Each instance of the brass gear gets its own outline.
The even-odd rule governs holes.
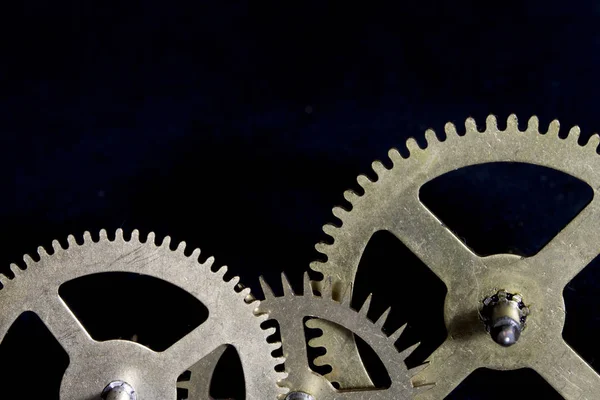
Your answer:
[[[280,384],[290,389],[287,399],[305,399],[332,400],[352,399],[356,400],[385,399],[395,400],[412,399],[417,392],[423,390],[413,388],[410,379],[422,366],[408,370],[404,361],[419,344],[414,345],[400,353],[394,345],[400,337],[406,326],[389,335],[382,330],[391,309],[384,312],[374,323],[366,317],[372,300],[370,295],[358,312],[350,308],[350,294],[343,296],[341,302],[333,300],[331,280],[326,281],[319,296],[315,295],[312,290],[312,284],[306,272],[304,278],[304,295],[295,293],[286,277],[282,275],[284,295],[277,298],[262,276],[260,280],[266,300],[260,302],[256,310],[257,315],[267,314],[269,319],[276,320],[279,324],[285,362],[285,372],[289,375]],[[308,363],[304,330],[304,317],[312,317],[327,321],[357,334],[375,351],[385,367],[390,377],[391,385],[386,389],[339,391],[324,377],[312,371]],[[313,347],[321,347],[321,337],[310,340]],[[317,319],[306,320],[306,326],[312,328]]]
[[[431,129],[425,132],[427,148],[420,148],[414,138],[407,139],[410,156],[403,158],[395,148],[388,153],[394,167],[388,169],[379,161],[372,164],[378,181],[359,175],[358,182],[366,192],[362,196],[348,190],[344,197],[353,205],[350,211],[337,207],[332,211],[342,222],[341,226],[326,225],[323,230],[334,239],[332,244],[319,243],[316,249],[327,257],[327,261],[311,263],[311,268],[345,284],[354,280],[361,256],[371,236],[382,229],[391,232],[428,266],[447,286],[444,316],[449,337],[429,358],[430,366],[413,378],[414,385],[435,384],[434,388],[420,395],[423,399],[441,399],[473,371],[481,367],[504,370],[529,367],[536,371],[567,399],[595,399],[600,391],[600,376],[567,345],[561,336],[565,321],[564,286],[600,253],[600,241],[596,240],[600,229],[600,158],[597,153],[600,138],[596,133],[584,146],[578,143],[580,128],[573,127],[566,138],[559,138],[559,122],[554,120],[546,133],[540,133],[538,117],[531,118],[525,131],[519,129],[516,116],[510,115],[505,131],[498,129],[495,116],[487,117],[485,131],[479,131],[473,118],[465,120],[466,134],[459,135],[454,124],[445,125],[446,138],[442,143]],[[463,167],[492,162],[516,162],[534,164],[558,170],[584,181],[593,189],[594,199],[536,255],[526,258],[508,254],[479,257],[469,249],[419,201],[419,188],[425,183],[446,173]],[[478,314],[482,300],[499,290],[520,293],[532,308],[527,320],[527,328],[516,345],[504,348],[493,342],[486,333]],[[322,359],[334,368],[335,380],[343,386],[370,383],[364,370],[360,371],[356,347],[345,345],[342,349],[338,344],[354,340],[352,336],[322,321],[317,321],[324,332],[323,342],[328,351]],[[345,381],[348,365],[352,366],[352,382]],[[339,359],[350,361],[340,365]]]
[[[198,260],[201,250],[195,249],[190,256],[184,255],[185,243],[181,242],[175,251],[170,249],[170,238],[166,237],[160,246],[155,245],[155,236],[151,232],[145,242],[140,241],[138,231],[133,231],[131,239],[124,239],[122,230],[117,230],[115,240],[108,239],[105,231],[101,231],[99,241],[95,242],[87,231],[83,237],[83,244],[78,244],[74,236],[69,236],[67,249],[54,240],[52,254],[48,254],[42,247],[38,248],[39,262],[25,255],[25,271],[14,264],[10,267],[16,278],[11,280],[0,274],[0,342],[4,338],[11,325],[23,312],[31,311],[37,314],[70,357],[70,363],[61,383],[60,398],[65,400],[96,399],[106,389],[126,387],[128,392],[135,391],[134,398],[153,400],[176,399],[177,377],[190,367],[199,376],[210,376],[213,372],[202,367],[212,367],[222,348],[227,345],[235,346],[244,370],[247,398],[256,400],[275,399],[286,390],[276,385],[281,376],[274,369],[279,360],[270,356],[276,345],[267,343],[267,337],[273,333],[260,327],[266,316],[258,318],[252,313],[257,304],[246,304],[249,289],[234,291],[239,279],[223,280],[227,267],[222,267],[215,273],[210,268],[214,261],[212,257],[202,264]],[[143,274],[167,281],[185,290],[204,304],[210,312],[205,322],[164,351],[155,352],[135,342],[120,340],[101,342],[93,340],[58,294],[59,285],[82,276],[110,271]],[[198,379],[180,385],[189,388],[189,400],[208,400],[208,388],[194,386]]]

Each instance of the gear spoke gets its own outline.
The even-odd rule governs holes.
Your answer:
[[[417,256],[443,281],[448,285],[455,276],[453,268],[470,268],[481,263],[481,258],[472,252],[415,197],[411,197],[411,201],[407,198],[403,204],[402,218],[388,219],[386,228],[401,241]]]
[[[179,388],[188,390],[188,398],[196,400],[210,399],[210,386],[215,368],[220,359],[227,348],[228,347],[224,345],[211,352],[211,353],[189,368],[191,375],[189,381],[181,381],[177,383],[177,387]]]
[[[420,400],[433,400],[442,399],[452,392],[452,390],[472,373],[478,367],[479,361],[475,353],[465,348],[454,340],[447,340],[444,344],[435,351],[428,359],[429,364],[418,374],[413,378],[412,382],[415,387],[429,387],[429,389],[422,392],[416,398]]]
[[[528,264],[535,270],[542,279],[546,278],[547,284],[561,290],[571,280],[595,258],[600,252],[600,241],[592,239],[600,236],[600,200],[597,196],[592,202],[537,254],[523,261]]]
[[[223,344],[224,339],[222,329],[218,329],[218,321],[210,317],[206,321],[174,344],[168,349],[161,353],[164,358],[163,362],[167,363],[168,369],[173,371],[178,375],[212,353]]]
[[[76,317],[66,304],[62,301],[58,295],[44,296],[39,300],[39,304],[31,308],[40,318],[71,358],[81,353],[86,347],[94,345],[96,343],[89,335]]]
[[[552,348],[553,351],[544,351],[544,357],[537,358],[532,366],[537,372],[567,400],[590,400],[598,398],[598,393],[600,393],[600,378],[593,369],[562,340],[559,341],[562,343]]]

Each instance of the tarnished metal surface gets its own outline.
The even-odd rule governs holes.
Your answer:
[[[499,369],[533,368],[567,399],[596,399],[600,390],[600,377],[561,339],[565,318],[565,308],[562,293],[566,284],[600,253],[600,206],[600,158],[597,153],[600,137],[594,134],[584,147],[578,143],[579,127],[572,128],[565,140],[558,137],[559,123],[553,120],[546,133],[539,133],[538,118],[531,118],[525,131],[519,130],[516,116],[508,117],[506,130],[499,130],[494,116],[487,117],[485,131],[479,131],[474,120],[467,119],[465,136],[459,136],[454,125],[448,123],[445,128],[447,137],[442,143],[430,129],[425,133],[427,147],[422,150],[412,138],[406,143],[411,156],[403,158],[395,148],[388,153],[394,167],[387,169],[380,161],[372,164],[378,178],[376,183],[361,175],[357,180],[366,192],[361,196],[348,190],[344,196],[352,205],[351,211],[337,207],[332,212],[344,222],[341,227],[326,225],[323,230],[334,239],[333,244],[318,244],[317,249],[327,256],[327,262],[314,262],[311,268],[344,283],[353,282],[363,252],[371,236],[377,231],[386,230],[395,235],[445,283],[448,289],[445,305],[445,321],[448,332],[447,340],[429,358],[430,366],[413,379],[415,385],[435,384],[434,388],[419,395],[423,399],[441,399],[473,371],[480,367]],[[469,249],[419,201],[419,189],[425,183],[454,169],[491,162],[523,162],[553,168],[578,178],[590,185],[594,193],[592,202],[578,215],[537,254],[526,258],[507,254],[479,257]],[[530,306],[526,329],[513,347],[502,347],[491,340],[478,317],[482,299],[499,290],[522,294]],[[322,342],[328,350],[321,361],[333,366],[340,384],[347,375],[347,366],[358,366],[356,349],[347,345],[351,337],[333,326],[319,321],[319,327],[325,331]],[[338,344],[341,340],[346,344],[342,349]],[[352,370],[356,382],[356,370]]]
[[[294,292],[284,275],[283,279],[284,297],[275,297],[271,289],[265,282],[261,281],[266,299],[261,302],[256,312],[260,314],[267,314],[279,323],[285,361],[285,370],[289,376],[281,383],[290,389],[290,393],[297,392],[309,394],[318,400],[349,399],[412,399],[417,390],[411,386],[410,378],[420,368],[408,370],[404,361],[417,345],[398,353],[394,344],[404,331],[404,326],[389,336],[382,329],[390,310],[388,310],[374,323],[366,317],[370,306],[370,297],[358,312],[350,308],[349,295],[339,302],[332,299],[331,285],[324,285],[321,297],[313,294],[308,274],[305,274],[304,285],[304,295],[299,295]],[[386,389],[347,391],[337,391],[327,379],[311,370],[308,363],[303,323],[305,317],[313,317],[328,321],[353,332],[365,341],[376,353],[386,368],[391,380],[391,386]],[[311,339],[311,345],[317,347],[321,345],[320,338]],[[312,327],[317,320],[313,319],[306,321],[307,327]]]
[[[276,345],[267,343],[266,339],[272,332],[263,330],[260,325],[267,317],[257,317],[252,313],[257,304],[246,304],[244,300],[248,293],[248,289],[236,294],[234,290],[239,278],[224,281],[226,266],[213,273],[210,268],[214,261],[211,257],[203,265],[197,260],[201,251],[195,250],[189,257],[184,254],[185,243],[181,243],[175,251],[170,250],[168,236],[160,246],[154,245],[154,234],[150,234],[145,242],[139,241],[138,232],[134,231],[130,240],[123,239],[123,232],[118,230],[114,241],[109,240],[105,231],[101,232],[99,242],[94,242],[88,232],[84,236],[84,243],[80,246],[71,235],[68,248],[64,249],[55,240],[53,253],[48,255],[42,247],[37,250],[41,258],[38,263],[25,255],[26,271],[21,270],[14,264],[11,269],[17,277],[13,280],[0,276],[3,287],[0,291],[0,341],[20,314],[27,310],[35,312],[69,355],[70,363],[61,383],[60,400],[86,400],[97,399],[108,384],[117,380],[125,381],[135,389],[138,400],[176,400],[176,382],[179,375],[205,357],[210,355],[208,365],[212,366],[221,346],[232,345],[238,352],[244,372],[247,398],[256,400],[275,399],[286,391],[275,384],[282,376],[273,369],[279,361],[270,356]],[[109,271],[128,272],[156,277],[178,286],[193,295],[209,309],[209,317],[204,323],[164,351],[155,352],[134,342],[119,340],[97,342],[91,338],[58,294],[58,288],[63,283],[82,276]],[[208,399],[208,388],[190,388],[190,399]],[[212,371],[195,370],[210,376]]]

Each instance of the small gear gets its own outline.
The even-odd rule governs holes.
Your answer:
[[[289,387],[290,391],[285,400],[300,399],[411,399],[419,390],[412,387],[410,379],[421,367],[408,370],[404,361],[418,345],[417,344],[399,353],[394,344],[404,331],[405,325],[389,336],[382,329],[389,313],[389,309],[373,323],[366,317],[371,303],[370,296],[358,312],[350,308],[349,296],[343,297],[341,302],[333,300],[330,280],[323,287],[321,296],[314,295],[308,273],[304,274],[304,296],[295,293],[285,275],[282,276],[284,296],[276,297],[268,284],[261,277],[261,283],[265,297],[256,310],[257,315],[268,314],[269,318],[277,321],[280,327],[281,341],[285,358],[285,372],[289,375],[280,385]],[[324,377],[312,371],[308,363],[304,330],[304,321],[306,317],[318,318],[345,328],[361,337],[375,352],[383,363],[390,377],[391,385],[386,389],[351,391],[339,391]],[[310,340],[312,346],[320,347],[321,337]],[[305,323],[309,328],[314,326],[315,319],[310,319]],[[322,365],[317,357],[314,364]]]
[[[379,160],[372,164],[378,179],[374,181],[359,175],[358,182],[365,192],[362,196],[348,190],[344,195],[353,209],[334,208],[332,213],[342,221],[341,226],[326,225],[323,231],[334,239],[332,244],[320,243],[316,249],[327,257],[327,261],[311,263],[311,268],[325,276],[334,276],[344,285],[354,280],[361,257],[372,235],[383,230],[391,232],[432,270],[448,286],[444,313],[448,339],[429,357],[430,365],[412,381],[416,385],[436,383],[434,388],[420,395],[428,399],[442,399],[476,368],[507,369],[532,368],[567,399],[595,399],[600,391],[600,376],[561,338],[566,316],[562,293],[565,286],[600,253],[600,241],[596,240],[600,230],[600,158],[597,153],[600,137],[595,133],[585,145],[578,144],[580,129],[573,127],[565,138],[559,137],[559,122],[554,120],[546,133],[539,132],[539,120],[532,116],[525,131],[520,130],[516,116],[511,115],[504,130],[499,129],[494,116],[488,116],[484,132],[479,130],[471,117],[465,122],[466,134],[459,135],[455,126],[449,122],[445,127],[446,137],[442,142],[431,129],[425,132],[426,147],[421,149],[413,137],[407,140],[408,157],[404,157],[394,148],[388,153],[393,167],[387,168]],[[587,183],[594,191],[593,200],[538,253],[530,257],[502,254],[485,257],[477,256],[441,222],[419,199],[419,190],[423,184],[448,172],[468,166],[493,162],[515,162],[539,165],[566,173]],[[512,339],[501,336],[510,346],[500,346],[490,338],[479,318],[483,301],[500,290],[521,294],[530,306],[527,327],[516,344],[509,343]],[[323,341],[327,351],[324,357],[342,387],[370,384],[370,378],[360,366],[360,357],[355,347],[347,344],[353,340],[351,335],[323,321],[315,321],[324,332]],[[503,334],[511,334],[507,325]]]
[[[175,399],[177,379],[180,374],[191,368],[201,377],[212,374],[211,370],[202,370],[203,366],[213,366],[224,346],[231,345],[237,350],[244,370],[247,398],[256,400],[275,399],[285,391],[275,383],[281,376],[273,369],[280,361],[270,356],[276,345],[267,343],[267,338],[273,333],[260,327],[266,316],[257,317],[252,313],[257,304],[246,304],[249,289],[234,291],[239,279],[223,280],[227,267],[222,267],[215,273],[210,268],[215,259],[210,258],[202,265],[198,260],[200,252],[197,248],[189,257],[184,254],[185,243],[180,243],[175,252],[169,248],[170,238],[166,237],[160,246],[155,245],[155,236],[151,232],[145,242],[140,241],[138,231],[133,231],[131,239],[124,239],[122,230],[117,230],[115,240],[109,240],[105,231],[101,231],[99,241],[95,242],[87,231],[79,245],[73,236],[69,236],[67,249],[54,240],[52,254],[48,254],[42,247],[38,248],[39,262],[28,256],[24,257],[26,270],[10,265],[15,278],[11,280],[0,275],[0,342],[4,338],[11,325],[23,312],[31,311],[37,314],[70,357],[70,362],[61,383],[60,398],[65,400],[103,398],[156,400]],[[132,341],[116,340],[101,342],[93,340],[58,294],[59,285],[82,276],[112,271],[126,272],[151,276],[171,283],[185,290],[202,302],[210,312],[205,322],[163,352],[155,352]],[[186,383],[190,400],[208,399],[208,387],[199,388],[193,385],[196,379]]]

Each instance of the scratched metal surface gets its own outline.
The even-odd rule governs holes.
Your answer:
[[[436,10],[428,2],[405,2],[371,9],[346,5],[342,8],[327,7],[318,2],[304,2],[303,6],[279,5],[218,4],[165,7],[160,2],[124,3],[117,7],[36,1],[4,11],[2,58],[0,65],[0,162],[5,194],[0,199],[2,253],[0,269],[9,274],[8,265],[52,240],[103,228],[154,231],[205,249],[256,289],[259,272],[273,277],[284,267],[294,282],[317,255],[312,246],[322,237],[321,226],[331,219],[330,207],[343,202],[342,194],[370,164],[410,136],[417,136],[430,126],[441,132],[445,121],[462,122],[468,115],[482,120],[491,112],[502,118],[513,112],[520,116],[538,115],[543,125],[557,117],[564,126],[581,125],[583,141],[600,127],[596,104],[600,58],[596,2],[537,1],[506,5],[509,15],[498,6],[467,2],[441,2]],[[494,215],[496,223],[471,224],[471,235],[506,245],[488,249],[493,252],[536,248],[526,242],[544,239],[548,221],[579,203],[569,200],[520,228],[517,220],[503,220],[483,195],[468,203],[460,200],[460,186],[447,185],[439,197],[454,201],[455,214]],[[600,327],[594,300],[599,287],[597,267],[567,287],[566,298],[569,341],[598,370],[596,340]],[[458,398],[490,398],[489,386],[507,376],[491,374],[462,387]],[[495,197],[522,203],[494,179],[462,178],[470,188],[494,188]],[[542,200],[571,190],[558,184],[555,193],[533,188],[529,197]],[[411,329],[420,318],[413,315],[407,332],[416,340],[428,341],[429,329]],[[403,286],[418,274],[388,273],[386,281]],[[384,284],[370,276],[363,291],[375,291]],[[537,178],[537,171],[519,175],[525,183]],[[192,187],[208,195],[194,197]],[[30,383],[26,375],[15,374],[25,384]],[[510,30],[501,21],[511,20]]]

